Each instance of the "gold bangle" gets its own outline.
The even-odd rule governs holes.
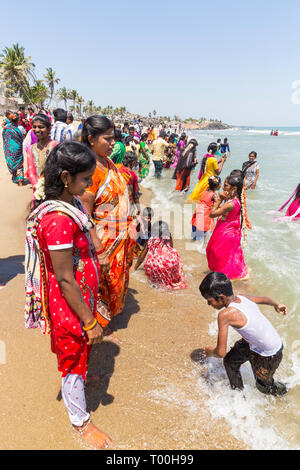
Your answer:
[[[88,331],[92,329],[96,326],[97,322],[97,320],[95,317],[93,324],[88,327],[84,327],[83,325],[83,330],[86,331]]]

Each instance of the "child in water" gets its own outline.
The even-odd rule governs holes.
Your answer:
[[[220,189],[221,185],[221,178],[217,176],[213,176],[209,178],[208,182],[209,188],[203,193],[191,220],[192,228],[192,236],[193,240],[204,241],[205,238],[208,232],[213,232],[215,225],[214,221],[209,215],[211,209],[215,201],[215,192]]]
[[[205,357],[212,357],[223,358],[226,372],[232,389],[243,390],[243,382],[240,372],[240,368],[243,363],[250,361],[256,382],[256,386],[261,393],[281,396],[287,393],[287,389],[284,384],[274,381],[273,376],[282,359],[283,344],[279,335],[267,318],[262,313],[256,304],[272,305],[276,311],[285,316],[287,312],[287,307],[274,301],[270,298],[245,295],[234,295],[231,282],[225,274],[213,271],[204,278],[199,288],[202,296],[206,299],[208,304],[217,310],[221,310],[218,315],[218,339],[216,347],[205,347]],[[228,326],[233,328],[242,336],[241,340],[237,341],[231,350],[227,353]]]

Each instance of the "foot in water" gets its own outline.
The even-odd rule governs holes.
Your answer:
[[[95,448],[100,449],[107,449],[112,443],[111,438],[100,430],[89,420],[89,421],[85,423],[80,427],[73,426],[74,430],[90,445]]]

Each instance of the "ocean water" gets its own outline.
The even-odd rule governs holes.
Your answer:
[[[208,405],[213,419],[224,418],[230,426],[232,435],[243,441],[248,449],[300,449],[300,417],[299,413],[300,395],[300,341],[299,328],[300,306],[300,222],[276,222],[268,212],[279,208],[289,197],[300,181],[300,128],[279,128],[279,136],[270,136],[270,128],[235,128],[224,131],[192,131],[187,133],[198,140],[198,162],[206,151],[210,142],[214,142],[219,138],[228,137],[231,153],[225,164],[221,175],[222,181],[234,169],[241,169],[242,163],[248,160],[248,154],[254,150],[258,153],[257,161],[260,167],[260,174],[256,190],[247,192],[247,213],[254,229],[248,231],[247,244],[244,251],[246,263],[251,270],[250,279],[247,283],[247,290],[257,295],[268,296],[288,306],[288,316],[281,317],[273,308],[264,306],[262,310],[279,332],[283,340],[284,348],[284,358],[274,378],[286,383],[290,391],[285,397],[279,398],[265,396],[256,390],[251,370],[248,363],[241,368],[245,386],[244,393],[233,392],[229,387],[222,361],[212,358],[203,366],[196,368],[194,378],[200,391],[210,396]],[[199,171],[199,164],[191,175],[191,190],[185,195],[174,192],[175,182],[172,178],[172,169],[164,170],[161,180],[154,179],[152,169],[145,183],[155,194],[155,210],[167,216],[168,211],[172,213],[171,220],[179,221],[179,230],[175,236],[189,240],[192,205],[184,203],[196,183]],[[217,338],[217,328],[215,320],[210,326],[208,335]],[[233,344],[238,335],[232,331],[229,338],[229,344]],[[185,266],[187,272],[191,267]]]

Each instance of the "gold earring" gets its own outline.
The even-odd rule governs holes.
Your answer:
[[[65,183],[64,187],[67,188],[68,188],[68,183]]]

